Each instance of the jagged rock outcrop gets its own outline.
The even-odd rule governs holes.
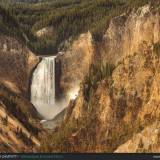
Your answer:
[[[72,121],[76,120],[78,122],[85,121],[87,124],[86,114],[93,120],[89,124],[90,130],[93,130],[93,123],[95,127],[94,129],[94,133],[90,133],[88,128],[86,134],[80,132],[77,136],[77,139],[85,139],[89,133],[94,137],[94,145],[93,150],[99,152],[112,152],[119,146],[132,138],[133,135],[141,132],[142,135],[150,132],[147,126],[152,124],[156,121],[160,121],[160,109],[159,74],[160,68],[159,63],[159,58],[160,50],[156,49],[155,45],[159,45],[160,39],[160,32],[159,28],[160,20],[159,12],[147,5],[133,12],[128,16],[124,15],[114,18],[111,22],[109,28],[104,36],[102,44],[99,46],[98,51],[100,55],[101,61],[115,64],[115,68],[111,75],[98,81],[94,87],[92,88],[84,81],[74,106],[70,119]],[[156,152],[160,151],[158,147],[152,147],[152,150],[148,150],[148,152]],[[129,152],[138,152],[132,146],[132,149],[128,149]],[[80,123],[78,123],[80,130],[85,127]],[[92,83],[95,79],[95,78],[90,77]],[[159,145],[159,140],[154,143]],[[125,146],[128,146],[129,141]],[[89,94],[89,97],[85,97]],[[149,135],[148,138],[152,138]]]
[[[30,75],[32,71],[33,68],[35,67],[39,60],[28,48],[19,42],[15,39],[11,37],[6,37],[8,36],[1,35],[0,38],[0,83],[1,83],[12,90],[17,93],[24,94],[22,95],[27,96],[29,93],[29,85]]]
[[[40,38],[44,36],[51,36],[52,35],[53,37],[54,31],[53,27],[46,27],[42,29],[37,31],[36,34],[36,36]]]
[[[141,8],[140,8],[136,11],[134,11],[128,16],[124,14],[118,17],[113,18],[103,38],[102,47],[100,48],[100,52],[106,60],[111,61],[114,63],[123,58],[124,56],[134,54],[135,52],[139,52],[144,45],[147,44],[148,46],[153,44],[159,42],[160,38],[160,32],[159,27],[160,29],[160,22],[159,24],[160,19],[159,12],[154,10],[148,5],[145,6]]]
[[[156,123],[152,125],[148,127],[147,127],[141,132],[133,136],[132,139],[123,144],[116,149],[115,153],[147,153],[159,153],[160,149],[160,124],[158,123]]]
[[[73,98],[75,96],[71,94],[77,93],[79,89],[79,85],[82,81],[84,77],[87,73],[92,62],[94,51],[93,43],[91,34],[89,32],[85,34],[81,34],[77,40],[75,40],[71,46],[65,52],[58,54],[57,58],[58,59],[56,60],[61,62],[61,73],[60,84],[61,88],[65,94],[66,96],[68,93],[68,96]]]

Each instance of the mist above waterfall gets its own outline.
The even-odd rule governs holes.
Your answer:
[[[75,100],[77,98],[79,90],[79,85],[75,84],[75,87],[74,87],[68,91],[67,96],[68,99],[71,100]]]

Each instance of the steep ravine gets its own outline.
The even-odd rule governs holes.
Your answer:
[[[0,102],[1,104],[0,109],[2,110],[1,121],[8,121],[6,125],[2,123],[3,128],[0,133],[2,145],[0,147],[1,151],[19,152],[23,150],[27,152],[32,151],[36,152],[39,146],[39,139],[38,135],[42,134],[43,130],[41,127],[39,118],[38,113],[33,105],[29,101],[31,94],[31,88],[32,78],[35,70],[41,61],[41,58],[33,53],[24,45],[14,38],[2,35],[0,37],[0,58],[1,56],[0,65]],[[59,97],[63,95],[69,99],[77,96],[79,88],[79,84],[83,79],[83,78],[88,71],[91,63],[92,57],[92,39],[90,33],[86,33],[81,35],[78,39],[74,41],[72,45],[67,50],[63,55],[61,53],[57,56],[55,65],[60,64],[62,65],[57,66],[55,71],[57,76],[56,81],[59,85],[57,85],[61,90]],[[5,136],[9,129],[10,131],[9,136]],[[55,105],[62,105],[64,104],[59,102]],[[59,76],[57,72],[62,72]],[[70,81],[66,81],[67,78]],[[67,105],[65,101],[66,107]]]

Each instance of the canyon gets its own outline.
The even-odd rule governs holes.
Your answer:
[[[57,54],[55,58],[37,56],[26,47],[14,38],[0,35],[0,116],[4,122],[7,115],[9,126],[3,127],[3,131],[0,134],[0,141],[3,145],[0,149],[4,151],[9,148],[9,152],[20,152],[22,148],[26,148],[26,152],[31,151],[35,149],[35,153],[39,148],[44,152],[114,152],[118,153],[129,152],[160,152],[160,128],[159,124],[160,118],[160,95],[159,88],[160,67],[159,63],[160,47],[160,17],[158,8],[153,8],[149,5],[145,5],[137,10],[132,11],[129,15],[123,14],[112,19],[103,37],[101,42],[95,42],[90,32],[83,33],[72,42],[67,49]],[[66,108],[65,113],[60,114],[60,121],[57,126],[57,132],[51,132],[53,138],[40,142],[39,137],[40,134],[48,135],[48,131],[41,126],[40,122],[44,117],[50,119],[54,118],[62,110],[56,109],[56,115],[49,116],[56,106]],[[23,136],[28,137],[33,145],[31,146],[23,142],[23,138],[16,138],[15,131],[17,127],[22,128]],[[37,112],[36,102],[39,98],[41,104],[44,99],[48,106],[38,104],[39,108],[46,111],[42,118],[42,111]],[[57,93],[60,101],[66,100],[64,104],[55,103]],[[52,148],[46,147],[45,143],[51,144]],[[8,137],[3,133],[10,131]],[[13,148],[19,144],[24,147]],[[4,145],[4,138],[8,145]],[[47,108],[54,106],[51,110]],[[25,117],[24,119],[20,115]]]

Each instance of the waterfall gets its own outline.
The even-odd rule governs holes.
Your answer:
[[[55,58],[57,57],[53,56],[49,56],[51,57],[42,57],[42,59],[40,63],[38,65],[33,74],[31,88],[31,101],[32,103],[40,114],[46,119],[50,119],[52,118],[62,110],[62,107],[56,104],[55,99]]]

